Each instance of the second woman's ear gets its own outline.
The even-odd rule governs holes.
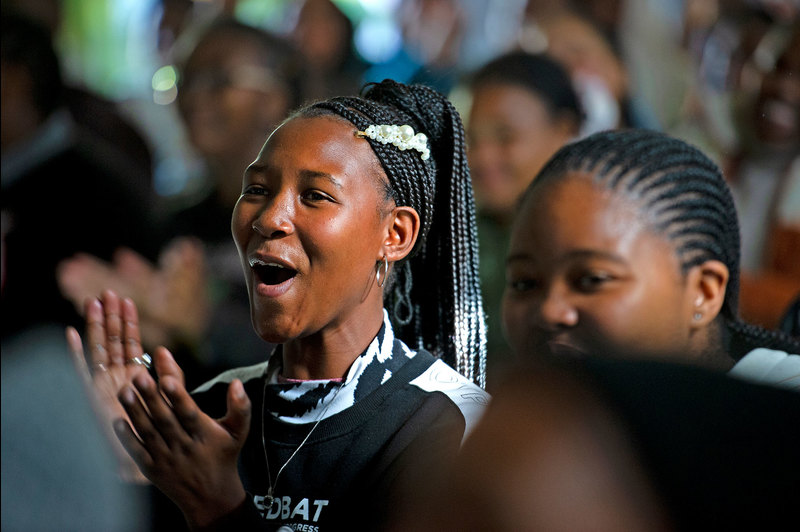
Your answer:
[[[717,317],[724,303],[729,277],[729,270],[725,264],[717,260],[709,260],[692,268],[688,274],[691,304],[690,312],[692,325],[696,328],[705,326]]]
[[[404,206],[394,208],[390,216],[390,223],[383,248],[386,258],[390,262],[395,262],[403,259],[409,255],[415,244],[419,234],[420,228],[420,219],[416,210],[410,207]]]

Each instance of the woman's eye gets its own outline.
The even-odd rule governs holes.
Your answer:
[[[519,131],[515,127],[508,125],[498,126],[494,131],[494,140],[503,146],[507,146],[516,142],[520,135]]]
[[[503,146],[507,146],[513,142],[514,138],[513,134],[509,131],[503,131],[497,132],[495,139],[499,145]]]
[[[263,186],[259,185],[247,185],[243,191],[243,195],[267,195],[267,190]]]
[[[539,286],[539,282],[534,279],[513,279],[508,281],[508,285],[511,290],[515,292],[527,292],[535,289]]]
[[[332,198],[326,194],[317,190],[310,190],[305,193],[303,197],[307,200],[313,202],[332,201]]]
[[[584,291],[590,291],[598,289],[608,282],[612,280],[612,278],[609,274],[596,272],[592,272],[578,276],[576,280],[576,284],[578,288]]]

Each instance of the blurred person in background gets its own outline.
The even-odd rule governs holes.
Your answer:
[[[140,128],[119,104],[83,83],[68,79],[62,68],[60,93],[64,107],[68,110],[71,118],[81,129],[84,133],[93,135],[93,142],[102,145],[101,154],[115,164],[129,166],[128,171],[145,191],[153,186],[153,154],[149,140]],[[22,0],[4,0],[3,9],[36,22],[48,33],[59,61],[63,62],[67,59],[62,57],[62,52],[56,45],[59,34],[62,30],[64,14],[64,0],[41,0],[33,2]]]
[[[402,45],[394,56],[384,62],[372,65],[365,74],[365,80],[378,82],[386,78],[409,83],[419,83],[431,86],[440,92],[447,94],[456,86],[462,74],[461,44],[464,37],[466,11],[462,4],[454,0],[410,0],[398,3],[395,14],[401,30]]]
[[[33,326],[2,345],[2,432],[2,475],[2,509],[0,527],[5,531],[85,531],[134,532],[145,530],[150,518],[148,500],[134,486],[124,483],[116,472],[116,459],[110,439],[115,436],[99,424],[92,404],[69,356],[62,328],[53,326]],[[4,308],[4,319],[9,310]]]
[[[392,532],[406,531],[431,532],[444,530],[510,532],[612,532],[627,530],[662,532],[674,529],[662,500],[628,426],[599,387],[580,374],[560,368],[532,369],[518,365],[513,373],[505,377],[472,434],[468,437],[450,469],[432,477],[415,495],[414,503],[399,508],[388,530]]]
[[[124,484],[114,471],[115,457],[109,434],[98,424],[92,404],[85,395],[84,384],[70,361],[63,335],[64,326],[82,321],[70,302],[61,297],[56,284],[56,262],[80,250],[108,258],[117,246],[131,246],[143,253],[156,244],[157,230],[148,223],[150,201],[145,199],[139,170],[124,154],[77,121],[75,113],[87,113],[87,108],[72,107],[61,77],[61,67],[51,40],[52,31],[35,20],[4,8],[1,33],[2,81],[2,265],[2,446],[2,512],[0,519],[2,530],[104,530],[118,532],[142,530],[149,518],[147,500],[132,487]],[[98,227],[92,211],[103,221]]]
[[[569,72],[584,109],[585,117],[580,134],[584,136],[602,130],[626,127],[657,127],[649,109],[645,107],[632,88],[626,63],[616,44],[616,35],[608,24],[601,26],[591,16],[582,3],[565,1],[552,4],[535,0],[531,0],[526,5],[524,16],[517,43],[518,48],[534,53],[546,53],[563,64]]]
[[[469,81],[472,99],[467,124],[468,156],[478,209],[478,224],[482,291],[487,313],[487,345],[490,383],[512,358],[509,348],[502,336],[500,311],[502,294],[505,286],[505,258],[512,222],[519,197],[546,162],[559,148],[577,136],[581,126],[582,108],[567,71],[555,60],[545,55],[515,51],[501,56],[489,62],[472,75]]]
[[[722,167],[741,142],[737,114],[739,107],[757,94],[763,73],[770,69],[775,60],[775,50],[784,40],[786,29],[796,22],[798,10],[795,0],[694,0],[661,2],[656,0],[628,1],[621,2],[618,30],[620,49],[630,73],[631,85],[653,114],[659,129],[697,145]],[[653,68],[654,60],[658,60],[658,68]]]
[[[290,32],[290,38],[303,58],[304,62],[302,89],[305,99],[322,99],[331,96],[357,94],[363,83],[363,77],[367,65],[355,51],[353,39],[354,31],[353,24],[346,14],[331,0],[305,0],[298,5],[297,18]]]
[[[772,66],[762,74],[757,93],[742,104],[739,116],[739,145],[726,162],[726,175],[734,196],[742,234],[742,274],[741,311],[744,318],[770,328],[776,328],[793,301],[800,296],[800,22],[783,29],[781,39],[774,39],[775,45],[770,49],[768,41],[758,45],[759,54],[775,57]]]
[[[87,297],[97,297],[106,287],[133,299],[139,308],[143,338],[151,345],[166,345],[174,349],[185,369],[189,386],[199,384],[224,369],[263,358],[264,345],[252,332],[247,294],[230,228],[232,210],[241,192],[241,174],[259,150],[263,140],[301,99],[298,83],[299,62],[294,50],[284,39],[224,15],[207,26],[181,68],[178,97],[178,106],[189,140],[204,163],[206,188],[204,196],[187,205],[179,205],[169,218],[167,229],[171,242],[162,250],[158,263],[154,264],[131,250],[120,250],[111,263],[83,253],[63,263],[60,269],[60,286],[76,305],[81,306]]]
[[[160,233],[149,187],[143,182],[139,168],[103,139],[80,125],[67,105],[60,64],[51,40],[51,31],[32,20],[3,10],[2,50],[2,205],[5,239],[5,287],[3,291],[3,339],[36,324],[51,323],[64,325],[80,323],[81,319],[73,304],[60,293],[55,270],[58,262],[79,252],[90,253],[107,261],[118,248],[125,246],[147,257],[154,257],[159,246]]]
[[[532,367],[521,365],[501,383],[476,428],[467,439],[450,470],[436,476],[416,494],[415,504],[400,509],[390,530],[437,531],[441,530],[514,532],[718,530],[790,530],[797,527],[796,498],[800,484],[798,479],[800,435],[795,426],[800,413],[800,395],[786,390],[741,381],[700,367],[648,360],[612,360],[592,358],[573,363]]]

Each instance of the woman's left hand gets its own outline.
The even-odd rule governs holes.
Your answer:
[[[133,387],[127,385],[119,392],[119,399],[128,414],[132,427],[121,418],[115,422],[114,429],[123,445],[145,475],[180,507],[192,528],[206,527],[233,511],[243,503],[246,495],[238,473],[237,460],[250,428],[251,404],[238,378],[229,385],[227,396],[227,414],[216,421],[201,411],[184,386],[182,381],[174,376],[180,372],[177,364],[166,349],[160,347],[154,354],[158,383],[148,374],[143,372],[132,379]]]

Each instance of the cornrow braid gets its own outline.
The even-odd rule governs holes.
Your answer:
[[[315,116],[321,114],[334,114],[348,121],[361,131],[374,124],[409,125],[416,131],[424,133],[429,139],[430,159],[423,160],[419,152],[413,149],[405,150],[367,138],[389,181],[388,195],[400,206],[412,206],[420,216],[421,230],[414,248],[402,264],[395,264],[391,291],[387,296],[387,308],[399,337],[438,356],[481,387],[485,387],[486,333],[478,270],[478,247],[475,208],[470,175],[466,160],[464,128],[459,114],[445,97],[427,86],[402,84],[391,80],[366,85],[360,96],[335,98],[313,103],[292,116]]]
[[[629,129],[600,132],[564,147],[556,153],[531,184],[525,194],[551,180],[563,178],[567,172],[576,171],[591,173],[594,182],[631,199],[650,223],[652,229],[673,243],[684,274],[691,268],[708,260],[719,260],[728,267],[729,277],[724,301],[720,314],[724,324],[723,344],[727,352],[737,360],[756,347],[767,347],[800,353],[800,343],[787,335],[742,322],[738,315],[740,244],[738,221],[731,193],[718,167],[698,149],[684,142],[661,133],[640,129]]]

